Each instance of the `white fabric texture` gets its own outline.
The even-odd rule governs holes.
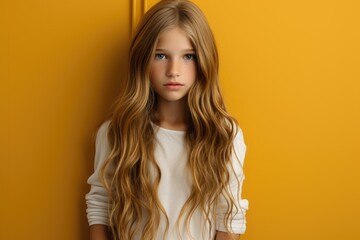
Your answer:
[[[166,239],[214,239],[216,230],[227,232],[224,223],[224,216],[227,209],[227,203],[223,197],[220,198],[220,203],[217,207],[216,212],[216,221],[212,220],[212,231],[200,211],[196,211],[192,217],[190,223],[190,236],[185,227],[180,228],[180,233],[177,229],[176,224],[181,208],[190,194],[191,188],[191,176],[187,164],[188,155],[185,142],[185,131],[176,131],[154,126],[156,142],[154,155],[161,172],[161,179],[158,191],[158,197],[166,212],[169,219],[169,231]],[[107,132],[109,121],[102,124],[97,133],[94,167],[94,173],[89,177],[88,182],[91,186],[90,192],[86,196],[87,210],[87,214],[89,225],[100,224],[108,225],[108,200],[107,193],[99,179],[100,170],[110,151],[107,136]],[[248,209],[248,201],[245,199],[241,199],[241,191],[244,178],[243,170],[243,166],[246,149],[241,129],[238,127],[238,133],[234,141],[234,154],[232,163],[235,174],[230,170],[231,175],[229,185],[229,189],[237,203],[238,211],[234,210],[228,223],[234,233],[243,234],[246,229],[246,223],[245,214]],[[159,228],[157,239],[164,239],[163,233],[165,229],[166,223],[165,217],[162,216]],[[140,233],[134,239],[140,239]]]

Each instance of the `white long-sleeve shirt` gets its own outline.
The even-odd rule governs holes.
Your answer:
[[[189,196],[192,187],[190,171],[187,167],[188,153],[186,149],[185,136],[186,131],[178,131],[162,128],[154,125],[156,142],[154,155],[157,163],[161,171],[161,179],[158,191],[158,197],[165,210],[169,220],[169,231],[167,235],[167,239],[214,239],[216,230],[227,232],[223,221],[227,206],[226,200],[221,196],[216,212],[216,221],[212,220],[212,231],[209,232],[210,227],[200,210],[196,210],[190,221],[190,229],[191,237],[187,232],[186,227],[180,228],[180,232],[177,231],[176,222],[182,207]],[[91,186],[91,190],[86,196],[87,210],[87,214],[89,225],[100,224],[109,225],[108,206],[108,197],[107,192],[99,179],[100,170],[102,166],[109,154],[110,150],[107,133],[109,121],[102,124],[97,133],[94,167],[94,173],[89,177],[88,182]],[[233,232],[239,234],[243,234],[246,229],[246,223],[245,214],[248,207],[248,201],[245,199],[241,199],[241,191],[244,178],[243,171],[243,166],[246,149],[241,129],[239,127],[234,142],[234,154],[232,162],[236,175],[230,171],[231,175],[229,183],[229,188],[234,197],[239,211],[234,210],[232,217],[229,221],[229,225]],[[159,226],[157,239],[162,240],[164,231],[166,226],[166,221],[163,215]],[[140,239],[141,231],[134,239]],[[236,182],[236,177],[240,180]]]

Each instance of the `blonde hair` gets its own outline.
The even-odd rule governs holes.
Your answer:
[[[166,213],[157,196],[157,191],[161,177],[161,171],[154,158],[154,131],[152,123],[159,123],[154,112],[156,105],[156,98],[151,89],[149,77],[149,67],[154,56],[157,43],[160,34],[175,27],[179,27],[185,31],[192,43],[196,52],[197,68],[197,78],[188,94],[189,125],[186,134],[186,143],[188,147],[188,164],[192,178],[192,189],[189,197],[183,207],[177,222],[179,226],[180,218],[184,217],[187,229],[192,215],[198,208],[202,211],[208,223],[213,227],[211,221],[215,216],[216,205],[220,196],[225,197],[228,207],[224,222],[225,226],[229,229],[228,222],[236,208],[235,200],[227,188],[229,182],[231,167],[231,159],[233,152],[233,141],[236,134],[236,120],[227,113],[219,87],[218,74],[219,63],[217,50],[212,32],[202,12],[195,4],[185,0],[163,0],[150,9],[144,16],[139,24],[130,46],[128,75],[124,92],[117,100],[108,130],[111,152],[102,170],[102,179],[109,193],[110,201],[110,225],[114,239],[132,239],[137,231],[142,230],[142,239],[155,239],[162,213],[165,217],[167,224],[166,233],[169,223]],[[155,180],[151,179],[148,167],[150,162],[156,167],[156,173]]]

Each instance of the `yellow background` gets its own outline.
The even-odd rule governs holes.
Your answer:
[[[248,149],[245,165],[246,178],[243,195],[250,201],[247,232],[241,239],[267,240],[360,239],[360,125],[360,7],[358,0],[278,0],[234,1],[196,0],[208,18],[216,37],[221,59],[221,83],[229,110],[238,120],[244,132]],[[85,182],[92,171],[94,130],[110,113],[110,107],[121,87],[119,80],[124,70],[132,23],[136,23],[142,10],[139,0],[133,17],[131,1],[115,0],[100,1],[90,0],[17,1],[3,0],[0,4],[1,41],[0,50],[0,111],[1,115],[0,134],[1,157],[0,178],[0,239],[62,239],[72,240],[88,238],[84,196],[89,189]],[[157,1],[147,1],[148,8]]]

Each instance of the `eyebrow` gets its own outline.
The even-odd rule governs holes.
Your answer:
[[[191,48],[187,49],[184,49],[180,51],[182,52],[195,52],[195,49]],[[168,50],[164,49],[158,48],[160,49],[156,49],[156,51],[163,52],[168,52],[166,51]]]

